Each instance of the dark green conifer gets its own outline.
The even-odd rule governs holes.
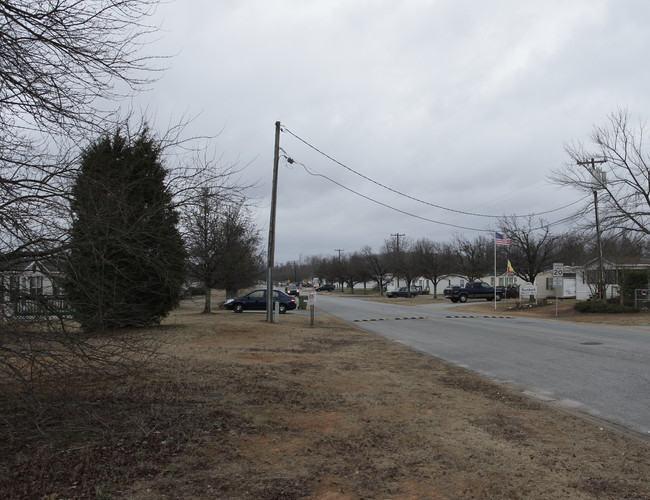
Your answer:
[[[82,153],[80,170],[72,192],[71,206],[73,217],[67,273],[66,293],[80,323],[85,329],[100,330],[156,324],[178,305],[185,276],[185,251],[183,241],[177,227],[178,218],[169,189],[165,185],[166,170],[162,164],[160,146],[144,128],[135,138],[125,137],[119,129],[112,137],[104,136],[86,148]]]

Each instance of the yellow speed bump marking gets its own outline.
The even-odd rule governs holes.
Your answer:
[[[397,317],[393,319],[398,320],[407,320],[422,319],[426,319],[429,317],[425,316],[412,316],[410,317]],[[356,322],[362,322],[381,321],[387,321],[390,319],[388,318],[374,318],[372,319],[358,319],[353,321]]]
[[[463,319],[472,318],[476,318],[497,319],[513,319],[513,317],[507,316],[490,316],[484,315],[486,316],[474,315],[449,315],[445,317],[448,318],[453,318],[451,319],[460,318],[465,318]]]

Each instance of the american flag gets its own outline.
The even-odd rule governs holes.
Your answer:
[[[512,245],[512,241],[509,239],[504,237],[504,235],[496,231],[495,236],[495,244],[498,245],[504,246],[508,246]]]

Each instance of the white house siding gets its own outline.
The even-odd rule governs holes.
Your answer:
[[[577,287],[576,298],[579,300],[589,300],[595,292],[595,286],[588,284],[585,275],[586,269],[579,269],[576,274],[576,281]],[[607,284],[606,286],[606,298],[611,298],[619,296],[618,284]]]
[[[575,278],[569,278],[565,278],[564,289],[562,296],[566,298],[574,296],[578,300],[589,300],[595,292],[595,286],[588,283],[586,277],[589,267],[577,267],[565,266],[564,271],[565,275],[575,273]],[[547,283],[552,282],[552,274],[550,270],[537,276],[536,282],[539,297],[555,297],[555,291],[551,288],[547,288]],[[644,269],[648,267],[647,263],[642,264],[626,265],[617,265],[605,261],[604,266],[606,270],[619,269]],[[606,298],[613,298],[619,296],[618,283],[607,283],[606,288]],[[566,280],[571,279],[570,283]]]
[[[26,265],[18,266],[0,271],[0,322],[16,314],[23,316],[29,316],[32,309],[36,302],[32,299],[37,296],[50,299],[60,296],[61,290],[53,284],[50,272],[46,274],[36,262]],[[63,301],[59,298],[56,307],[62,307]],[[40,305],[35,307],[39,309]],[[54,272],[53,274],[61,274]]]

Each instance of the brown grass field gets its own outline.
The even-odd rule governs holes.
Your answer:
[[[56,382],[37,399],[21,397],[7,388],[0,393],[1,458],[0,498],[64,499],[68,498],[191,499],[225,498],[244,499],[465,499],[650,499],[650,441],[542,402],[326,316],[317,316],[314,328],[306,315],[283,314],[278,325],[265,323],[265,313],[236,314],[221,310],[205,316],[199,299],[184,302],[158,329],[167,340],[158,358],[127,373],[89,373],[66,380],[64,392]],[[648,324],[647,315],[586,316],[573,313],[569,303],[563,303],[558,320]],[[554,306],[510,313],[554,317]],[[493,304],[473,303],[462,307],[474,311],[493,310]],[[500,312],[507,311],[508,302],[499,303]]]

